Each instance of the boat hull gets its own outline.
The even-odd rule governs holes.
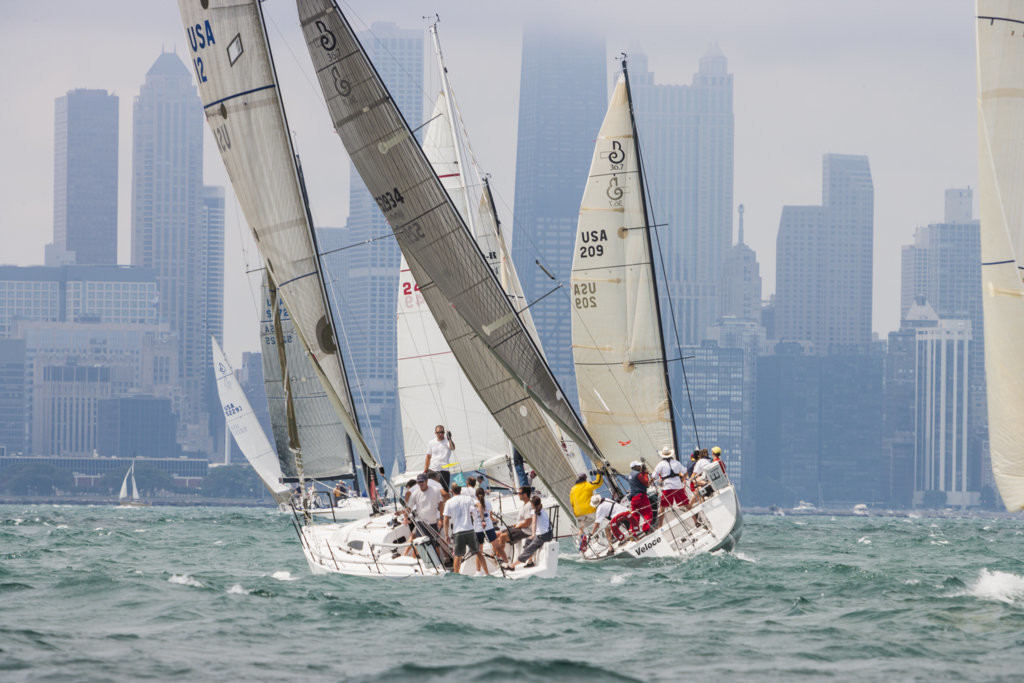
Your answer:
[[[656,557],[689,557],[707,552],[732,551],[742,535],[743,519],[734,485],[730,484],[718,491],[710,498],[688,510],[669,508],[664,513],[664,518],[659,528],[646,535],[609,546],[602,536],[595,535],[582,557],[587,560],[599,560],[615,557],[651,558]]]

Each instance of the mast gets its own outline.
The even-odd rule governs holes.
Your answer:
[[[291,388],[290,377],[287,367],[287,359],[281,326],[280,305],[276,283],[268,269],[267,274],[268,287],[273,308],[273,326],[285,399],[287,423],[288,444],[289,450],[293,455],[300,487],[300,495],[305,496],[305,475],[301,455],[301,447],[299,439]]]
[[[649,219],[640,143],[635,119],[626,59],[624,57],[621,64],[624,77],[629,115],[634,141],[634,146],[637,152],[637,166],[638,182],[643,213],[646,244],[651,265],[651,275],[654,288],[654,295],[653,299],[655,307],[658,333],[658,339],[662,349],[662,365],[667,391],[667,396],[673,446],[677,451],[678,459],[678,440],[676,431],[675,418],[670,380],[664,345],[664,335],[662,323],[657,278],[652,241],[650,237],[651,224]]]

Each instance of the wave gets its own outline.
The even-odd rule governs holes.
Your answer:
[[[280,570],[272,573],[270,577],[280,581],[295,581],[299,579],[299,577],[293,576],[289,571],[285,570]]]
[[[170,583],[200,588],[206,587],[202,583],[189,575],[184,575],[173,574],[168,580]]]
[[[1024,577],[1012,573],[982,568],[978,578],[975,582],[964,589],[953,594],[953,596],[971,596],[982,600],[1002,602],[1008,604],[1024,604]]]

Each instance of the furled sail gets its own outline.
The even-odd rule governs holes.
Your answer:
[[[1024,246],[1024,67],[1024,6],[1012,0],[977,0],[979,185],[984,329],[990,448],[992,471],[1003,501],[1009,510],[1024,510],[1024,357],[1019,346],[1024,335],[1024,292],[1021,257]]]
[[[593,457],[599,457],[575,414],[444,189],[345,18],[332,0],[298,0],[299,16],[334,125],[361,176],[392,228],[420,291],[466,375],[510,439],[549,486],[556,499],[570,511],[568,492],[577,477],[541,414],[545,410]]]
[[[619,471],[628,471],[631,460],[656,459],[658,450],[667,445],[673,447],[672,419],[647,220],[625,76],[620,76],[597,138],[592,163],[582,201],[574,251],[571,280],[572,339],[580,407],[587,429],[606,457]]]
[[[275,451],[259,423],[245,394],[234,375],[234,371],[215,338],[211,338],[213,357],[213,364],[218,393],[225,417],[226,424],[239,448],[277,502],[285,502],[289,494],[289,487],[281,481],[282,471]]]
[[[258,0],[178,0],[190,47],[193,67],[205,113],[237,197],[267,269],[277,286],[327,393],[366,465],[381,469],[360,434],[337,341],[311,223],[301,189],[296,163]]]
[[[354,464],[346,446],[346,432],[322,384],[319,380],[309,355],[299,339],[294,323],[283,302],[272,294],[265,276],[262,287],[264,305],[260,317],[263,370],[273,433],[281,470],[284,477],[290,480],[298,476],[295,457],[290,447],[287,404],[290,399],[303,465],[304,477],[314,479],[329,479],[353,475]],[[286,391],[277,347],[279,340],[283,344],[289,381],[290,397]],[[274,303],[276,299],[278,309],[280,335],[275,328]]]

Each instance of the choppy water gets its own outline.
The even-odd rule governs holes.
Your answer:
[[[681,561],[578,563],[565,546],[558,579],[511,582],[454,577],[390,581],[309,574],[288,517],[266,509],[0,506],[0,680],[126,680],[139,678],[205,680],[587,680],[760,680],[837,678],[844,680],[1022,680],[1024,671],[1024,520],[785,517],[748,517],[739,552]]]

